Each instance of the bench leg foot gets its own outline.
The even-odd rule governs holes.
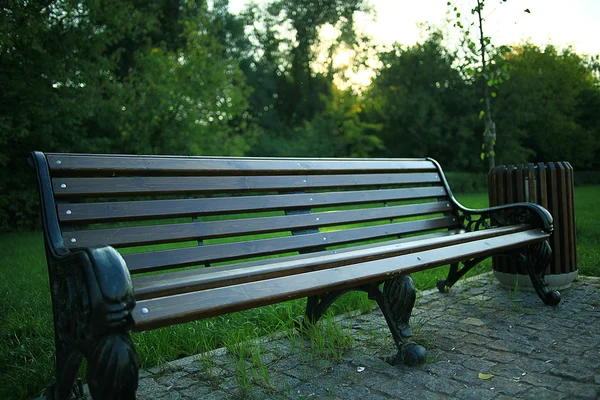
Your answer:
[[[99,339],[88,361],[88,367],[87,374],[90,393],[94,400],[106,400],[111,399],[120,400],[135,399],[135,394],[138,384],[138,376],[139,364],[137,355],[132,341],[127,333],[111,333]]]
[[[389,361],[392,365],[402,363],[409,365],[416,365],[424,363],[426,359],[426,352],[424,347],[411,340],[413,335],[410,329],[409,321],[414,305],[416,298],[416,293],[413,280],[409,275],[405,275],[387,280],[384,284],[382,291],[378,285],[370,285],[364,289],[368,293],[370,298],[376,300],[386,320],[398,349],[398,354]]]
[[[57,349],[56,358],[56,377],[48,384],[46,396],[47,400],[64,400],[74,398],[78,399],[83,397],[83,386],[81,380],[75,379],[82,360],[82,354],[73,349],[69,349],[66,345],[61,344],[62,349]]]
[[[538,295],[546,305],[554,306],[560,303],[561,299],[561,294],[557,291],[549,291],[547,288],[547,283],[544,277],[545,271],[551,261],[552,255],[550,244],[546,241],[538,244],[528,246],[522,249],[518,252],[517,259],[522,268],[526,270],[532,282],[533,287]]]

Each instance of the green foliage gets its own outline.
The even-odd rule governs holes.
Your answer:
[[[600,171],[584,171],[574,170],[574,185],[577,186],[600,185]]]
[[[379,122],[383,124],[380,135],[386,147],[376,154],[391,157],[421,157],[425,155],[435,158],[447,169],[460,170],[477,170],[481,166],[473,149],[478,147],[478,140],[473,134],[473,126],[477,123],[475,109],[477,105],[474,101],[470,100],[472,88],[461,78],[459,71],[452,67],[457,57],[449,52],[442,46],[442,34],[435,31],[423,42],[404,49],[397,43],[392,50],[380,55],[383,65],[367,95],[367,107],[364,118],[371,123]]]
[[[575,169],[599,168],[598,156],[600,147],[600,116],[591,109],[600,105],[600,88],[598,80],[586,64],[584,59],[568,49],[559,52],[551,45],[543,49],[531,44],[513,47],[509,53],[502,55],[510,71],[511,79],[503,83],[498,90],[496,105],[498,112],[497,122],[507,134],[498,144],[499,159],[501,164],[516,163],[526,159],[531,162],[569,160]]]
[[[273,147],[270,151],[276,155],[289,156],[326,157],[367,157],[377,149],[383,149],[381,139],[375,134],[382,127],[378,124],[370,123],[361,120],[360,115],[362,108],[356,97],[347,91],[341,91],[333,86],[332,91],[332,97],[323,97],[325,109],[311,120],[306,122],[301,126],[294,129],[292,138],[286,140],[286,146]],[[269,146],[264,144],[263,150]],[[272,144],[279,145],[281,141]]]
[[[483,173],[455,172],[446,172],[445,175],[449,183],[451,189],[454,194],[473,193],[478,193],[487,192],[487,174]]]
[[[248,151],[259,132],[246,117],[249,92],[244,76],[221,28],[225,22],[235,25],[225,11],[227,2],[217,2],[211,10],[205,1],[191,2],[80,2],[70,0],[10,2],[3,8],[0,42],[1,63],[0,76],[0,133],[0,191],[11,194],[0,201],[0,231],[37,226],[36,196],[24,158],[31,150],[70,152],[130,153],[222,154],[241,155]]]

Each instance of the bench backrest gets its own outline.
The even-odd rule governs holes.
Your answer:
[[[60,232],[52,245],[71,250],[84,247],[110,245],[120,250],[132,274],[191,266],[205,266],[269,256],[282,256],[380,240],[394,239],[420,233],[452,229],[460,226],[452,208],[440,169],[435,162],[425,159],[290,159],[54,154],[34,153],[40,173],[40,184],[48,187],[45,202],[51,202],[57,214],[44,216],[55,224]]]

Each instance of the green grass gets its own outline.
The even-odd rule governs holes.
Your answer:
[[[0,234],[0,399],[22,399],[41,394],[54,374],[54,353],[53,328],[47,271],[42,237],[39,232]],[[223,316],[132,335],[143,367],[147,367],[222,346],[230,346],[241,338],[246,340],[290,328],[292,320],[304,312],[304,300],[297,300]],[[600,276],[600,210],[596,205],[600,192],[600,186],[576,187],[575,196],[579,269],[581,274]],[[337,314],[356,309],[367,310],[372,304],[363,293],[349,293],[337,301],[332,308],[332,313]],[[437,279],[445,277],[446,267],[412,274],[418,289],[433,288]],[[459,200],[467,207],[478,208],[487,206],[487,194],[458,195]],[[469,274],[481,273],[490,269],[489,261]]]

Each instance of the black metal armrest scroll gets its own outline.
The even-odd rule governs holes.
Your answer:
[[[545,208],[533,203],[517,203],[493,207],[485,209],[467,209],[455,201],[455,205],[462,223],[467,230],[472,231],[493,227],[514,225],[517,224],[528,224],[535,228],[541,229],[548,233],[552,233],[553,229],[553,219],[551,215]]]

